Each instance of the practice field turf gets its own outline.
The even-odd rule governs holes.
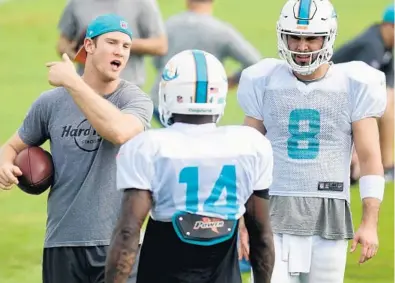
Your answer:
[[[4,143],[19,125],[33,100],[43,91],[49,88],[45,62],[59,59],[55,52],[57,36],[56,24],[66,1],[34,0],[0,0],[0,34],[1,38],[0,51],[2,58],[0,65],[0,144]],[[41,283],[41,255],[45,224],[46,204],[46,195],[36,197],[27,195],[16,189],[9,192],[0,192],[0,283]],[[276,56],[276,42],[275,23],[283,1],[237,0],[215,0],[215,15],[230,22],[266,56]],[[380,239],[380,249],[376,258],[362,266],[357,263],[359,250],[348,257],[345,283],[393,283],[394,251],[394,206],[393,183],[387,187],[384,203],[381,210],[379,233]],[[354,1],[342,1],[338,0],[333,2],[337,8],[340,26],[337,44],[344,42],[373,22],[380,19],[382,9],[390,2],[385,0],[368,1],[366,0],[358,1],[358,13]],[[230,92],[226,114],[220,124],[241,124],[243,116],[235,100],[235,90]],[[182,10],[184,5],[182,0],[159,0],[164,19]],[[361,217],[361,208],[358,190],[352,189],[352,199],[353,217],[357,228]],[[148,58],[147,63],[148,80],[145,89],[149,90],[154,77],[153,69]],[[237,65],[228,61],[226,65],[229,72],[236,70]]]

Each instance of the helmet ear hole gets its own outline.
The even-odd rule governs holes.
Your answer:
[[[174,120],[172,116],[170,117],[169,118],[167,123],[170,127],[170,125],[174,124]]]

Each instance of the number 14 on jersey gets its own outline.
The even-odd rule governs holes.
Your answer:
[[[219,214],[223,216],[227,219],[234,220],[234,219],[239,207],[237,201],[236,176],[236,167],[233,165],[224,165],[217,180],[212,186],[210,194],[203,204],[203,212]],[[186,167],[182,169],[179,175],[179,183],[186,183],[186,210],[192,213],[195,213],[199,211],[199,189],[202,189],[200,182],[202,177],[200,167]],[[226,192],[226,199],[224,204],[217,204],[224,189]]]

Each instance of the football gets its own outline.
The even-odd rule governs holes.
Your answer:
[[[19,182],[18,187],[23,191],[29,194],[35,195],[39,195],[46,191],[52,184],[54,172],[54,168],[51,154],[40,147],[28,147],[19,153],[16,158],[14,164],[22,170],[22,175],[17,178]]]

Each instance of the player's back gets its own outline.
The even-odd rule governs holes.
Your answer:
[[[218,127],[214,124],[194,125],[177,123],[170,128],[151,131],[149,135],[156,151],[154,165],[156,173],[152,183],[154,199],[158,201],[152,211],[153,218],[162,221],[169,221],[173,215],[175,211],[182,210],[208,216],[213,216],[225,219],[238,219],[244,212],[244,204],[254,190],[252,181],[257,173],[254,169],[260,154],[270,146],[269,142],[254,129],[244,126],[230,126]]]
[[[266,176],[267,171],[256,163],[266,158],[265,151],[272,162],[270,142],[255,129],[244,126],[232,126],[218,127],[214,124],[193,125],[177,123],[168,128],[149,131],[142,134],[146,137],[143,142],[149,149],[148,158],[153,158],[151,189],[153,200],[153,205],[144,240],[140,261],[138,276],[138,282],[157,282],[159,275],[161,282],[180,282],[241,283],[241,279],[237,254],[237,225],[239,217],[244,214],[245,209],[244,205],[257,186],[265,186],[265,184],[256,180],[262,178],[271,183],[271,175]],[[172,253],[172,261],[165,260]],[[154,265],[156,272],[151,272]]]

